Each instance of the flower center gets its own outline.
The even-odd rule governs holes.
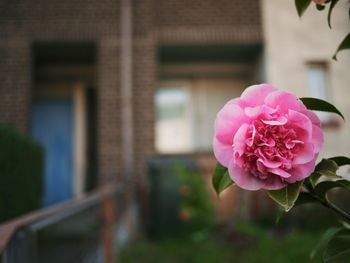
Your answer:
[[[255,120],[249,125],[246,135],[244,152],[240,155],[234,150],[234,155],[236,163],[242,167],[250,171],[253,175],[258,177],[261,179],[266,179],[271,174],[276,174],[282,177],[289,177],[287,171],[291,169],[293,160],[295,153],[299,150],[303,143],[302,141],[296,139],[297,136],[295,131],[286,124],[279,125],[269,123],[267,124],[260,120]]]

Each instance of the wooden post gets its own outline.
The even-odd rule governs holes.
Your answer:
[[[104,222],[103,229],[103,246],[104,262],[107,263],[116,263],[115,259],[114,242],[113,243],[114,235],[115,213],[114,209],[114,205],[113,196],[108,196],[103,202],[103,218]]]

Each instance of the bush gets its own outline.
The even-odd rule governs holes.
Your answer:
[[[170,235],[190,235],[194,234],[194,239],[202,239],[207,235],[207,231],[214,225],[214,208],[210,199],[207,187],[195,164],[190,160],[175,158],[159,158],[153,160],[150,164],[151,190],[150,198],[151,202],[150,212],[151,216],[150,220],[149,233],[151,237],[166,237]]]
[[[42,184],[43,154],[40,146],[31,139],[4,125],[0,125],[0,222],[2,222],[19,216],[39,208],[42,194]]]

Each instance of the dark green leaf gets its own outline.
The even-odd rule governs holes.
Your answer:
[[[349,190],[350,190],[350,181],[344,180],[339,180],[335,181],[324,181],[317,184],[315,188],[315,193],[320,197],[324,199],[326,196],[326,194],[330,189],[338,187],[345,188]]]
[[[312,0],[295,0],[295,4],[299,17],[301,17],[308,7],[310,5],[311,1]]]
[[[350,224],[347,222],[341,220],[340,222],[343,226],[345,229],[349,229],[350,231]]]
[[[337,164],[334,160],[330,159],[323,159],[316,165],[315,170],[315,172],[331,171],[331,172],[335,173],[338,169],[339,168]]]
[[[322,159],[321,162],[320,162],[316,165],[315,170],[310,176],[307,180],[307,182],[310,182],[313,187],[315,186],[318,180],[321,176],[325,176],[331,178],[339,178],[336,173],[339,167],[336,161],[332,159]]]
[[[314,187],[316,184],[318,180],[322,175],[321,173],[317,172],[313,172],[306,180],[306,182],[310,182],[312,187]]]
[[[323,175],[328,177],[335,178],[337,177],[336,172],[338,169],[339,168],[337,164],[334,160],[326,159],[322,159],[321,162],[316,165],[315,170],[316,173],[319,173]]]
[[[278,225],[281,219],[285,212],[284,210],[279,208],[276,213],[275,220],[275,224]]]
[[[316,5],[317,10],[322,11],[325,9],[325,5],[317,4]]]
[[[294,205],[294,206],[306,204],[311,203],[319,203],[319,201],[311,195],[309,193],[305,192],[301,192],[298,197]]]
[[[330,158],[327,160],[331,160],[335,162],[338,166],[349,165],[350,165],[350,158],[343,156],[338,156]]]
[[[331,18],[332,12],[335,6],[339,0],[331,0],[331,3],[329,9],[327,18],[329,27],[331,28]]]
[[[221,164],[217,163],[212,176],[212,183],[215,190],[218,195],[227,188],[233,184],[233,182],[228,173],[228,172],[227,168],[222,166]]]
[[[344,229],[342,228],[334,228],[334,227],[326,230],[326,231],[322,236],[320,240],[317,244],[315,248],[311,251],[310,256],[311,260],[313,260],[314,259],[324,251],[328,243],[332,237],[342,230]]]
[[[305,98],[300,98],[300,99],[306,107],[310,110],[322,111],[327,112],[331,112],[335,113],[339,115],[345,120],[345,119],[343,115],[335,106],[328,102],[320,99],[307,97],[303,97]]]
[[[350,256],[350,230],[346,229],[343,230],[339,231],[338,231],[332,236],[324,253],[323,259],[325,263],[340,263],[349,262]]]
[[[279,190],[272,190],[268,191],[268,195],[277,203],[283,207],[285,211],[289,211],[294,205],[299,195],[303,181],[300,181],[293,184],[289,184],[285,187]]]
[[[333,57],[334,60],[337,60],[337,56],[338,52],[342,51],[340,50],[350,49],[350,32],[344,39],[338,47]]]

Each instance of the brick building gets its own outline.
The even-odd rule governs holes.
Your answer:
[[[243,1],[233,0],[193,0],[189,1],[161,0],[130,1],[126,0],[47,1],[1,0],[0,5],[0,120],[40,140],[55,159],[62,158],[68,168],[59,173],[67,175],[61,189],[66,187],[65,196],[47,196],[47,204],[77,195],[96,186],[114,180],[133,179],[142,190],[148,190],[147,161],[158,155],[183,154],[198,161],[202,168],[209,172],[214,162],[211,152],[212,123],[218,109],[230,98],[238,95],[251,83],[267,81],[303,96],[312,94],[305,88],[308,84],[304,72],[318,72],[330,74],[332,99],[346,111],[349,105],[340,94],[346,87],[347,77],[343,70],[350,62],[347,54],[337,66],[330,61],[333,42],[314,45],[320,35],[326,38],[329,32],[320,28],[317,36],[302,30],[303,24],[298,20],[292,2],[247,0]],[[64,150],[45,144],[45,136],[53,136],[60,128],[66,141],[57,144],[67,146]],[[348,25],[342,16],[337,16],[337,10],[334,16],[341,27],[333,31],[334,38],[340,41]],[[331,139],[333,149],[329,144],[326,151],[347,154],[349,139],[343,144]],[[321,21],[314,10],[305,21],[306,27],[312,27]],[[47,185],[47,192],[58,186],[53,182],[53,186]],[[292,37],[299,34],[299,39]]]
[[[0,121],[15,127],[25,133],[30,134],[42,142],[56,161],[70,162],[68,170],[59,170],[67,175],[66,182],[66,197],[48,197],[47,204],[54,203],[56,199],[65,198],[76,195],[98,184],[102,184],[111,180],[121,180],[127,174],[131,174],[141,188],[147,189],[147,162],[158,153],[170,154],[177,153],[202,153],[196,156],[210,156],[210,132],[195,145],[184,145],[182,150],[161,141],[160,152],[156,148],[156,112],[155,97],[159,88],[174,88],[181,93],[188,86],[191,91],[185,102],[195,97],[202,98],[200,109],[215,107],[208,114],[213,118],[218,107],[227,100],[227,96],[239,94],[244,87],[258,77],[262,42],[259,2],[255,0],[243,1],[182,1],[174,0],[158,1],[154,0],[138,1],[107,0],[99,1],[0,1],[0,74],[1,78]],[[67,150],[55,150],[46,142],[45,136],[54,136],[62,127]],[[221,88],[224,93],[213,100],[213,104],[206,104],[209,96],[218,95]],[[169,123],[159,131],[165,136],[168,128],[179,127]],[[184,134],[181,138],[190,142],[194,135]],[[185,117],[191,133],[197,132]],[[48,193],[53,186],[46,185]],[[209,122],[201,126],[205,130]],[[162,92],[167,96],[172,93]]]

